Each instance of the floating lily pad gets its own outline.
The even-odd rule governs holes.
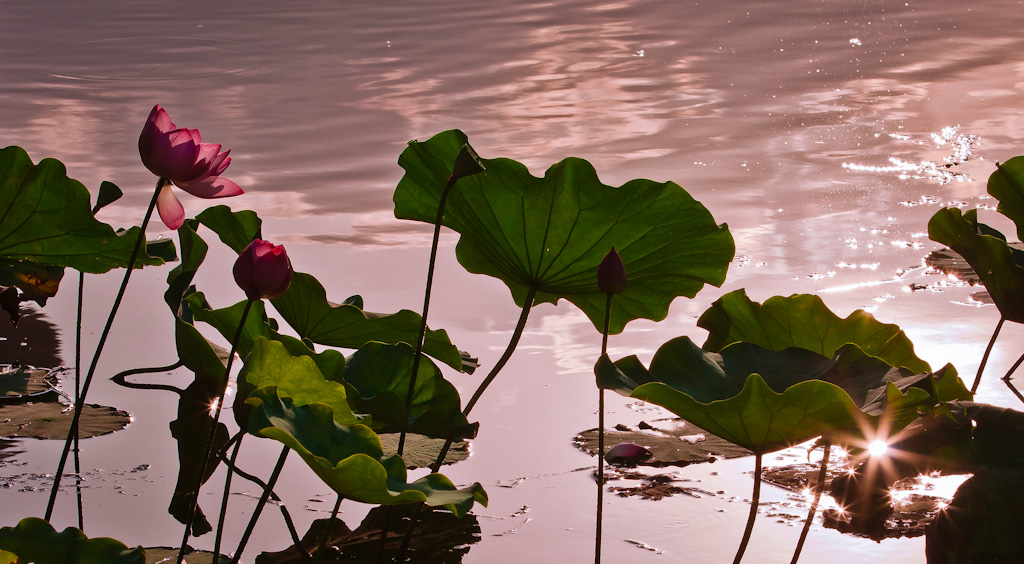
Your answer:
[[[0,437],[14,437],[65,440],[68,434],[73,416],[72,407],[54,401],[6,405],[0,407]],[[110,407],[86,403],[79,421],[79,438],[86,438],[108,434],[124,428],[131,422],[131,415],[127,412]]]
[[[660,321],[667,315],[668,305],[678,296],[694,297],[706,284],[721,286],[734,253],[734,241],[726,226],[717,224],[707,209],[675,183],[636,179],[616,188],[601,183],[593,166],[585,160],[570,157],[550,167],[543,178],[533,177],[525,165],[510,159],[482,159],[485,171],[459,180],[447,198],[442,224],[461,234],[456,250],[458,260],[468,271],[497,277],[508,286],[517,305],[523,307],[531,290],[537,292],[534,303],[554,303],[563,298],[578,306],[599,330],[604,324],[607,297],[597,287],[597,268],[612,246],[621,255],[629,281],[624,293],[614,295],[609,332],[620,333],[627,322],[641,317]],[[394,194],[395,214],[397,218],[433,223],[436,218],[440,197],[460,151],[468,140],[460,130],[439,133],[425,142],[411,142],[398,160],[406,172]]]
[[[129,549],[125,544],[110,538],[96,538],[90,539],[79,529],[68,527],[59,533],[47,522],[38,518],[30,517],[21,520],[16,527],[0,527],[0,549],[18,555],[24,563],[125,564],[145,564],[144,550],[140,547]]]
[[[718,437],[682,419],[657,420],[654,426],[641,422],[640,427],[634,430],[623,427],[605,431],[605,441],[606,450],[617,443],[632,442],[645,447],[655,455],[649,459],[636,461],[636,465],[659,467],[672,465],[677,466],[685,466],[692,463],[713,462],[720,458],[734,458],[753,455],[752,452],[733,443]],[[598,429],[590,429],[579,434],[573,439],[576,446],[591,455],[596,455],[598,448]]]
[[[710,332],[703,349],[718,353],[729,344],[741,341],[754,343],[765,349],[779,351],[796,346],[829,358],[846,344],[853,343],[869,355],[881,358],[891,366],[908,368],[916,373],[931,371],[928,364],[915,355],[911,341],[898,326],[879,322],[870,314],[859,309],[843,319],[833,313],[818,296],[805,294],[786,297],[775,296],[760,304],[749,299],[743,288],[732,292],[715,301],[700,317],[697,324]]]
[[[696,498],[701,498],[706,496],[715,497],[715,493],[697,487],[676,485],[686,481],[676,476],[669,474],[646,475],[638,472],[623,472],[616,469],[617,478],[632,480],[641,480],[640,484],[636,486],[613,486],[608,489],[621,497],[639,497],[643,499],[656,501],[681,494]]]
[[[430,506],[442,506],[460,516],[470,509],[474,502],[486,505],[488,496],[477,482],[466,488],[458,489],[443,475],[435,473],[407,484],[406,466],[400,456],[384,457],[380,439],[365,425],[341,425],[336,422],[330,406],[320,403],[297,406],[291,398],[279,396],[273,386],[256,389],[246,402],[254,407],[249,424],[249,432],[277,440],[296,451],[313,471],[330,487],[345,498],[366,503],[389,505],[422,502]]]
[[[996,231],[978,222],[976,209],[962,214],[960,209],[944,208],[934,214],[928,225],[929,238],[946,245],[964,258],[978,275],[1001,314],[1007,320],[1024,323],[1024,252],[1009,247],[1005,238]]]
[[[352,531],[343,521],[337,520],[332,525],[329,519],[319,519],[314,521],[302,539],[302,546],[314,553],[314,561],[321,563],[359,563],[374,562],[377,558],[382,531],[387,528],[384,552],[389,555],[396,554],[403,541],[413,506],[393,506],[390,518],[385,508],[372,508],[357,528]],[[448,512],[426,508],[418,513],[415,531],[411,538],[406,556],[408,564],[459,564],[472,545],[481,539],[481,530],[477,518],[471,514],[458,518]],[[295,546],[283,551],[262,553],[256,559],[256,564],[298,564],[306,561]],[[331,534],[326,540],[327,550],[318,550],[329,529]]]
[[[38,369],[25,366],[11,367],[0,366],[0,406],[29,401],[56,401],[59,396],[55,389],[57,383],[57,379],[51,370]]]
[[[177,558],[180,551],[179,548],[159,547],[145,547],[145,564],[173,564],[177,562]],[[187,564],[212,564],[214,553],[209,551],[197,550],[188,547],[185,554]],[[218,562],[226,564],[231,561],[231,558],[223,554],[219,557]]]
[[[432,438],[417,434],[408,433],[404,444],[402,458],[408,469],[427,468],[432,466],[442,448],[447,441],[444,439]],[[459,441],[451,444],[443,462],[444,465],[452,464],[469,458],[470,454],[469,442]],[[387,456],[396,453],[400,435],[397,433],[385,433],[379,435],[383,451]]]

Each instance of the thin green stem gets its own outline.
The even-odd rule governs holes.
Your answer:
[[[604,460],[605,444],[604,437],[605,422],[604,389],[598,384],[598,414],[599,418],[598,437],[597,505],[596,514],[595,541],[595,564],[601,564],[603,510]],[[608,337],[612,300],[613,293],[607,293],[606,312],[602,334],[601,356],[607,355]]]
[[[826,441],[823,448],[823,456],[815,487],[815,494],[802,530],[793,556],[790,564],[797,564],[800,555],[815,515],[824,488],[824,484],[827,477],[827,471],[830,455],[831,443]]]
[[[230,457],[230,463],[227,470],[216,532],[212,564],[217,564],[219,560],[221,547],[223,536],[223,529],[226,518],[227,507],[229,502],[230,490],[233,473],[231,470],[235,465],[242,440],[245,436],[244,431],[239,431],[238,438],[234,445]]]
[[[280,475],[290,449],[285,445],[265,489],[252,515],[245,531],[232,559],[231,564],[237,564],[263,510]]]
[[[199,471],[196,485],[194,489],[194,495],[187,515],[183,537],[176,564],[181,564],[184,559],[188,539],[191,532],[191,526],[195,517],[200,491],[203,484],[209,461],[211,457],[219,419],[223,406],[226,391],[229,381],[230,373],[238,343],[242,335],[246,319],[256,299],[248,299],[241,316],[238,327],[234,336],[226,365],[224,378],[221,387],[210,429],[204,448],[204,453],[199,466]]]
[[[979,365],[975,380],[972,385],[971,390],[972,394],[976,392],[980,384],[981,377],[995,342],[1006,319],[1005,317],[1001,317],[992,335],[984,353],[981,361]]]
[[[743,536],[734,559],[733,564],[739,564],[742,558],[750,539],[758,508],[761,483],[762,461],[762,454],[756,453],[755,459],[754,484],[749,514]]]
[[[86,377],[82,385],[80,394],[75,402],[74,413],[55,476],[44,518],[49,521],[52,516],[57,494],[66,464],[73,438],[78,435],[80,418],[84,406],[88,391],[97,368],[98,362],[115,318],[140,251],[145,241],[146,229],[156,205],[157,197],[166,179],[161,178],[157,182],[155,190],[144,217],[139,233],[128,262],[125,274],[104,328],[102,331]]]

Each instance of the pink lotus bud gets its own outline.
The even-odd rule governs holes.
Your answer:
[[[652,452],[646,448],[636,443],[629,442],[625,443],[620,443],[610,448],[605,454],[605,460],[611,464],[619,463],[634,464],[640,461],[649,459],[653,456]]]
[[[274,299],[284,294],[291,282],[292,269],[285,250],[283,246],[274,245],[267,241],[255,239],[240,254],[233,267],[233,275],[238,286],[245,291],[247,297],[253,300],[263,298]]]
[[[618,294],[623,292],[626,288],[627,278],[623,262],[613,246],[599,266],[598,271],[598,288],[602,293],[611,294]]]
[[[221,151],[221,145],[202,142],[200,131],[176,127],[164,109],[157,104],[152,110],[139,138],[139,152],[144,165],[153,173],[195,196],[207,199],[238,195],[244,193],[236,183],[220,176],[232,161],[229,157],[230,150]],[[161,190],[157,200],[157,208],[161,218],[168,228],[177,229],[184,221],[184,208],[173,193],[169,185],[165,185]]]

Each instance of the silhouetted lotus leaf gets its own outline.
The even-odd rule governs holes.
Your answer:
[[[179,552],[179,548],[161,547],[145,547],[145,564],[169,564],[176,561]],[[207,551],[191,549],[187,546],[185,555],[187,564],[212,564],[214,553]],[[219,557],[218,562],[227,563],[231,561],[231,558],[223,554]]]
[[[1024,156],[1016,156],[1005,162],[997,164],[997,168],[989,177],[987,188],[989,194],[999,200],[997,210],[1013,221],[1017,227],[1017,238],[1024,240]]]
[[[485,171],[460,180],[448,197],[442,223],[461,234],[456,250],[458,260],[468,271],[497,277],[507,284],[517,305],[522,307],[530,289],[538,291],[534,303],[556,303],[561,297],[580,307],[597,328],[603,327],[607,298],[597,287],[597,268],[610,248],[615,247],[623,260],[629,283],[624,292],[614,296],[609,332],[620,333],[627,322],[639,318],[663,320],[674,297],[693,297],[706,284],[721,285],[734,254],[734,243],[726,225],[717,225],[708,210],[677,184],[636,179],[617,188],[602,184],[590,162],[570,157],[550,167],[542,179],[532,176],[524,165],[511,159],[483,159]],[[394,194],[396,217],[434,223],[439,200],[457,155],[468,138],[459,130],[441,132],[425,142],[411,142],[398,160],[406,172]]]
[[[653,457],[646,460],[637,460],[635,465],[660,467],[670,465],[685,466],[692,463],[712,462],[720,458],[734,458],[752,455],[751,451],[716,436],[686,421],[679,420],[662,420],[656,427],[643,422],[637,430],[618,428],[605,431],[605,440],[606,450],[617,443],[630,442],[643,446],[653,453]],[[577,435],[574,440],[577,447],[593,456],[598,453],[598,429],[590,429]]]
[[[928,228],[929,237],[933,240],[946,245],[965,259],[977,274],[1004,318],[1020,323],[1024,322],[1024,252],[1011,248],[1003,235],[987,226],[978,223],[976,209],[962,214],[957,208],[943,208],[936,212],[929,221]]]
[[[49,370],[37,369],[25,366],[12,367],[8,366],[0,366],[0,406],[13,403],[22,403],[28,401],[53,401],[57,399],[58,395],[55,389],[56,383],[56,378]]]
[[[375,561],[380,545],[382,531],[387,528],[384,553],[389,555],[397,553],[405,535],[405,528],[416,505],[394,506],[390,519],[387,508],[372,508],[354,531],[339,519],[331,524],[329,519],[319,519],[312,522],[309,529],[302,539],[303,548],[314,551],[314,561],[321,563],[363,563]],[[411,537],[406,562],[410,564],[459,564],[473,543],[479,542],[482,533],[477,519],[473,514],[458,518],[447,512],[428,508],[418,512],[414,533]],[[294,546],[276,553],[265,552],[256,558],[256,564],[298,564],[306,561]],[[327,550],[318,550],[329,530],[331,535],[326,539]]]
[[[0,437],[36,438],[41,439],[65,439],[69,431],[73,414],[71,406],[55,401],[42,401],[40,402],[5,405],[0,408]],[[108,434],[124,428],[131,422],[131,414],[111,407],[90,404],[86,404],[79,421],[79,438],[86,438]]]
[[[927,372],[931,370],[928,364],[915,355],[912,343],[898,326],[879,322],[870,314],[858,309],[844,319],[833,313],[817,295],[795,294],[788,297],[774,296],[760,304],[747,297],[744,288],[728,293],[717,300],[700,317],[697,324],[710,332],[703,349],[718,353],[731,343],[742,341],[753,343],[765,349],[779,351],[793,347],[809,350],[824,356],[831,356],[848,343],[854,343],[866,353],[880,358],[892,366],[904,367],[916,372]]]
[[[399,456],[384,457],[380,440],[374,432],[364,425],[340,425],[335,421],[331,407],[321,402],[298,406],[289,397],[280,397],[273,386],[258,389],[251,393],[247,402],[254,407],[248,428],[249,432],[277,440],[297,452],[314,472],[334,491],[345,498],[366,503],[388,505],[422,502],[430,506],[441,506],[461,517],[476,502],[486,505],[488,497],[479,483],[459,490],[443,475],[434,473],[408,484],[405,464]]]
[[[796,444],[824,434],[839,442],[860,438],[884,412],[890,432],[896,432],[918,417],[917,409],[934,406],[935,381],[956,376],[949,365],[936,377],[928,373],[915,375],[905,369],[891,367],[879,358],[868,355],[855,345],[844,345],[832,359],[801,348],[772,351],[751,343],[739,342],[724,348],[721,353],[704,352],[685,336],[666,342],[656,354],[648,371],[634,355],[613,363],[604,355],[596,367],[599,385],[665,407],[677,415],[722,438],[761,454]]]
[[[188,294],[195,275],[205,258],[208,250],[208,244],[199,236],[195,230],[198,223],[195,219],[187,219],[177,231],[181,250],[181,261],[168,273],[167,280],[168,288],[165,292],[164,299],[175,316],[182,317],[186,322],[193,322],[191,311],[187,308],[182,309],[182,300]]]
[[[12,146],[0,150],[0,217],[4,218],[0,225],[0,260],[25,260],[41,264],[74,268],[82,272],[103,273],[115,268],[126,267],[139,232],[137,227],[118,233],[111,226],[95,219],[91,210],[89,193],[81,183],[67,177],[64,165],[55,159],[44,159],[35,165],[23,148]],[[164,260],[140,252],[136,266],[163,264]]]
[[[327,300],[325,289],[312,275],[295,272],[288,290],[281,297],[271,300],[275,308],[300,337],[322,345],[357,349],[369,342],[416,344],[422,316],[410,310],[402,310],[394,314],[381,314],[366,312],[352,304],[337,304]],[[428,330],[425,337],[423,352],[458,370],[463,371],[462,357],[444,330]]]
[[[0,549],[15,554],[25,563],[126,564],[141,564],[145,563],[144,550],[140,547],[129,549],[125,544],[110,538],[96,538],[90,539],[79,529],[68,527],[59,533],[47,522],[39,518],[29,517],[21,520],[16,527],[0,527]]]

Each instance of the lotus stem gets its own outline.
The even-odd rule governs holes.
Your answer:
[[[598,437],[597,505],[596,514],[595,541],[595,564],[600,564],[601,558],[603,512],[604,456],[604,427],[604,417],[605,413],[604,404],[604,389],[598,384],[598,414],[599,418]],[[608,336],[613,293],[607,293],[606,308],[602,337],[601,356],[607,355]]]
[[[750,539],[758,508],[761,483],[762,457],[762,453],[755,453],[755,459],[754,482],[750,509],[744,533],[736,554],[732,564],[739,564],[742,558]]]
[[[85,276],[83,272],[79,272],[77,299],[75,349],[75,394],[74,398],[76,405],[80,395],[81,348]],[[73,448],[74,452],[74,471],[76,475],[76,496],[78,520],[78,528],[84,532],[84,510],[82,496],[79,433],[75,432]]]
[[[335,505],[330,516],[327,529],[317,548],[317,553],[325,549],[329,540],[333,533],[333,527],[342,502],[344,498],[339,494]]]
[[[221,506],[219,514],[212,560],[212,564],[217,564],[220,557],[220,550],[223,537],[223,529],[226,517],[227,508],[229,501],[230,489],[233,473],[231,469],[235,465],[242,440],[245,435],[244,431],[240,431],[237,435],[238,439],[234,444],[226,474]]]
[[[129,259],[123,279],[104,328],[101,333],[98,343],[85,379],[82,383],[81,392],[75,402],[73,417],[54,478],[44,519],[48,521],[51,519],[60,483],[66,464],[73,438],[78,434],[80,417],[84,406],[88,391],[97,368],[100,357],[136,262],[139,253],[144,243],[146,230],[157,201],[157,197],[166,179],[160,178],[157,182],[154,192],[146,212],[136,241]]]
[[[977,392],[983,372],[986,365],[995,342],[1006,319],[1005,317],[1001,317],[995,328],[981,360],[975,379],[970,390],[972,394]]]
[[[192,523],[196,513],[200,491],[203,484],[208,463],[212,453],[219,418],[223,407],[224,399],[237,346],[242,334],[247,316],[253,304],[257,300],[247,299],[236,333],[232,341],[231,348],[226,365],[224,379],[216,406],[210,430],[205,444],[204,451],[201,461],[196,485],[194,489],[195,493],[187,515],[183,537],[176,564],[182,564],[184,558]]]
[[[827,477],[827,471],[830,454],[831,442],[825,441],[823,448],[823,456],[815,487],[815,494],[802,530],[793,556],[790,564],[797,564],[800,555],[815,515],[824,488],[824,484]]]
[[[281,473],[288,454],[290,450],[286,445],[282,450],[276,465],[256,507],[239,544],[235,552],[230,564],[237,564],[261,514]]]

